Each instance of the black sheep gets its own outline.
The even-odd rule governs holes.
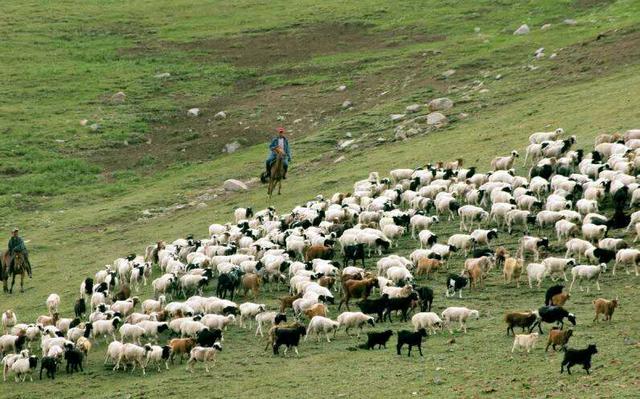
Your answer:
[[[84,281],[84,294],[88,296],[91,296],[93,293],[93,286],[94,282],[92,278],[86,278]]]
[[[386,349],[386,344],[390,338],[393,334],[392,330],[387,330],[382,332],[367,332],[368,339],[366,344],[361,344],[359,348],[366,349],[375,349],[375,346],[378,345],[378,349],[385,347]]]
[[[595,344],[591,344],[585,349],[566,349],[565,355],[561,365],[561,373],[563,373],[565,365],[567,368],[567,373],[571,375],[570,369],[573,365],[577,364],[581,364],[585,370],[587,374],[590,374],[591,363],[591,359],[594,354],[598,353],[597,349]]]
[[[488,256],[488,257],[496,255],[494,251],[488,248],[477,248],[472,251],[471,259],[472,258],[479,258],[484,256]]]
[[[235,290],[240,286],[242,273],[244,274],[240,269],[235,269],[229,272],[221,274],[218,279],[218,283],[215,295],[223,299],[225,298],[228,291],[230,294],[230,299],[233,300]]]
[[[86,312],[86,303],[84,298],[81,298],[77,299],[74,306],[74,310],[76,318],[82,318],[83,316]]]
[[[537,326],[538,326],[540,334],[544,334],[541,327],[542,322],[549,323],[558,323],[561,330],[563,327],[565,318],[575,326],[576,324],[576,318],[574,314],[569,312],[562,307],[550,306],[544,306],[540,308],[539,307],[538,311],[540,318],[530,329],[530,333]]]
[[[599,248],[597,248],[593,250],[593,254],[598,260],[597,264],[602,263],[608,263],[613,260],[615,260],[616,254],[616,252],[612,250],[603,249]]]
[[[357,303],[358,306],[363,313],[368,314],[375,314],[378,316],[375,322],[382,322],[385,309],[389,306],[389,295],[385,293],[380,298],[374,299],[365,299]]]
[[[64,358],[67,362],[66,367],[66,372],[69,373],[77,372],[79,367],[79,371],[83,371],[82,362],[83,362],[84,354],[80,350],[73,348],[67,347],[64,354]]]
[[[530,170],[529,175],[530,179],[537,176],[541,177],[547,180],[550,178],[554,171],[554,167],[548,164],[544,164],[546,165],[538,166],[533,166]]]
[[[562,285],[555,285],[549,288],[548,288],[545,294],[545,306],[551,306],[552,304],[552,297],[563,292],[564,286]]]
[[[465,277],[453,274],[449,274],[446,281],[446,285],[447,289],[446,294],[447,297],[455,295],[455,291],[459,293],[459,298],[462,298],[462,289],[467,286],[469,280]]]
[[[274,332],[275,338],[273,345],[273,351],[274,355],[278,355],[280,346],[284,345],[286,346],[284,354],[286,355],[287,350],[293,347],[295,351],[296,355],[299,355],[297,347],[298,347],[301,336],[306,335],[306,326],[299,326],[292,328],[276,328]]]
[[[359,244],[347,245],[344,248],[344,263],[345,267],[348,266],[348,261],[353,260],[354,267],[357,260],[361,260],[363,269],[365,266],[365,253],[364,244],[360,243]]]
[[[418,301],[418,295],[416,292],[412,292],[409,296],[405,297],[394,298],[390,298],[388,305],[386,309],[383,318],[383,322],[386,318],[392,323],[391,311],[397,310],[401,311],[401,320],[406,322],[408,319],[408,311],[411,306],[413,301]]]
[[[626,206],[629,199],[629,187],[625,185],[620,188],[613,194],[612,199],[615,208],[618,209],[622,209]]]
[[[626,228],[629,224],[631,220],[630,215],[625,214],[622,207],[615,207],[614,213],[610,219],[606,223],[608,229],[613,229]]]
[[[408,356],[411,357],[411,350],[413,346],[417,346],[421,357],[423,355],[421,350],[422,338],[427,336],[426,329],[422,328],[417,331],[413,332],[406,330],[398,331],[398,340],[396,348],[397,350],[397,354],[401,356],[401,349],[403,345],[408,344]]]
[[[197,335],[196,341],[198,346],[208,347],[212,347],[215,342],[222,340],[222,331],[219,329],[214,329],[212,330],[207,328],[200,331]]]
[[[42,375],[43,369],[46,370],[46,377],[48,378],[55,379],[55,374],[57,370],[57,359],[54,357],[50,357],[46,356],[41,358],[41,367],[40,372],[39,379],[42,380]]]
[[[420,287],[414,288],[418,295],[421,312],[430,311],[432,306],[433,298],[433,290],[429,287]]]

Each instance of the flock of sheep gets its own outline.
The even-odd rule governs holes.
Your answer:
[[[397,330],[396,354],[407,344],[409,357],[414,346],[422,356],[422,339],[445,328],[452,332],[455,324],[466,334],[468,320],[480,318],[480,311],[461,306],[447,308],[439,314],[431,311],[434,288],[416,285],[416,276],[430,276],[447,269],[445,295],[462,297],[463,289],[481,289],[495,267],[501,268],[505,282],[518,284],[525,274],[530,287],[545,280],[571,277],[570,292],[575,284],[599,287],[613,261],[612,275],[617,267],[632,268],[637,277],[640,252],[623,239],[607,237],[610,230],[624,228],[640,235],[640,211],[629,215],[624,211],[640,202],[640,189],[635,172],[640,169],[640,130],[629,130],[623,135],[598,135],[593,152],[572,149],[576,137],[565,137],[563,129],[531,134],[524,164],[532,163],[528,177],[516,175],[513,169],[519,153],[493,159],[491,172],[479,173],[474,167],[464,168],[462,159],[415,169],[395,169],[386,179],[373,172],[368,179],[356,182],[352,193],[336,193],[328,200],[320,196],[281,216],[272,207],[254,213],[251,208],[236,208],[234,223],[210,225],[208,239],[188,238],[148,245],[143,256],[120,258],[81,283],[74,317],[60,317],[60,297],[53,293],[46,299],[47,313],[31,323],[20,323],[13,310],[3,311],[0,344],[4,381],[10,373],[23,382],[40,364],[40,373],[52,378],[63,359],[68,373],[81,370],[94,344],[101,339],[108,343],[104,362],[113,364],[113,370],[139,367],[144,375],[149,366],[169,368],[175,357],[187,356],[188,371],[203,362],[207,371],[223,347],[223,332],[234,326],[256,328],[255,335],[266,336],[266,347],[278,355],[281,346],[298,352],[300,341],[314,335],[330,342],[338,330],[361,332],[368,327],[365,349],[384,347],[394,334],[393,330],[374,331],[370,328],[399,316],[402,321],[411,320],[414,330]],[[565,349],[562,371],[580,363],[588,373],[596,345],[581,349],[565,348],[574,331],[563,328],[564,320],[576,325],[576,316],[563,308],[570,295],[561,284],[547,289],[544,306],[532,312],[506,312],[507,333],[515,334],[512,350],[523,348],[529,353],[542,333],[542,322],[560,325],[549,331],[548,345]],[[256,302],[235,303],[233,299],[239,290],[256,298],[268,291],[288,289],[277,310]],[[530,230],[554,227],[557,241],[567,247],[563,256],[547,256],[552,238],[531,235]],[[504,232],[522,234],[515,254],[502,247],[491,248],[492,241]],[[443,239],[429,229],[444,218],[459,221],[460,232]],[[407,257],[389,253],[406,234],[417,240],[420,246]],[[595,299],[596,321],[601,313],[610,321],[619,299]],[[154,296],[143,301],[138,296],[155,271],[161,274],[150,282]],[[334,320],[328,317],[330,304],[348,308]],[[374,269],[365,267],[367,258],[374,254],[381,256]],[[464,256],[462,271],[454,270],[452,257]],[[204,291],[217,280],[215,296],[204,296]],[[613,208],[612,217],[599,214],[605,204]],[[349,300],[354,299],[360,311],[351,311]],[[513,327],[521,327],[523,334],[516,334]]]

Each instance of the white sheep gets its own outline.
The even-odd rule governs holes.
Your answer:
[[[3,334],[7,334],[10,328],[14,327],[17,323],[17,318],[15,312],[14,312],[10,309],[2,313],[2,324]]]
[[[60,303],[60,298],[58,294],[53,293],[49,295],[46,301],[46,305],[50,315],[54,315],[53,314],[58,312],[58,310]]]
[[[177,276],[171,273],[167,273],[153,280],[151,284],[154,290],[154,297],[159,297],[159,295],[168,295],[170,290],[174,287],[177,282]]]
[[[567,239],[574,236],[579,232],[579,228],[576,224],[563,219],[556,221],[555,225],[556,235],[559,243],[564,239]]]
[[[245,328],[245,320],[249,320],[249,328],[252,328],[252,319],[254,319],[256,315],[262,312],[266,311],[266,304],[259,304],[248,302],[242,303],[239,307],[240,312],[239,323],[240,327]]]
[[[490,248],[490,240],[498,238],[498,230],[494,228],[495,229],[477,229],[471,232],[471,236],[475,239],[476,245],[485,245]]]
[[[136,367],[140,367],[142,370],[142,374],[146,376],[145,368],[148,362],[148,357],[151,350],[152,350],[151,345],[144,345],[143,347],[129,343],[125,344],[120,352],[118,359],[114,368],[114,370],[119,368],[120,364],[124,364],[126,370],[126,364],[133,364],[132,372],[135,371]]]
[[[448,238],[447,244],[450,246],[453,246],[459,250],[463,250],[466,257],[468,253],[474,247],[476,242],[474,238],[470,235],[466,234],[454,234]]]
[[[596,200],[591,200],[583,198],[583,199],[578,200],[576,203],[576,208],[580,214],[585,215],[589,213],[594,213],[599,211],[598,206],[598,201]]]
[[[170,370],[168,364],[172,351],[170,346],[166,345],[164,346],[152,345],[150,350],[147,356],[147,366],[152,362],[156,364],[158,373],[161,369],[160,365],[163,361],[166,370]]]
[[[613,269],[612,274],[615,276],[616,268],[619,264],[624,265],[626,274],[630,274],[627,265],[633,265],[635,272],[635,277],[639,275],[638,265],[640,262],[640,250],[636,249],[629,248],[625,248],[617,252]]]
[[[193,373],[194,369],[195,362],[203,362],[205,365],[205,370],[208,374],[210,372],[209,367],[210,362],[214,367],[217,353],[218,352],[222,351],[222,343],[217,342],[211,347],[205,347],[197,346],[193,348],[190,352],[190,357],[187,363],[187,371]]]
[[[539,337],[539,333],[533,333],[529,334],[516,334],[514,338],[514,342],[512,348],[512,353],[518,348],[522,348],[526,349],[527,353],[530,353],[530,350],[534,348],[537,341]]]
[[[517,209],[516,205],[508,203],[496,203],[492,204],[490,214],[490,219],[497,224],[498,227],[503,227],[507,222],[506,217],[507,219],[507,214],[511,211]]]
[[[405,268],[404,266],[400,267],[394,266],[387,269],[386,273],[386,277],[388,278],[396,284],[403,283],[408,283],[413,281],[413,276],[410,271]]]
[[[119,317],[114,317],[113,319],[107,320],[98,320],[92,323],[93,327],[92,332],[92,336],[94,339],[98,338],[102,336],[105,338],[105,342],[107,342],[107,337],[110,335],[115,342],[116,338],[115,333],[121,320]]]
[[[433,335],[435,334],[437,329],[441,329],[443,325],[443,322],[437,314],[433,312],[419,312],[414,315],[411,320],[412,324],[414,327],[414,331],[417,331],[422,328],[429,329]]]
[[[529,142],[532,144],[540,144],[546,141],[553,141],[558,139],[558,137],[564,133],[564,129],[558,127],[555,131],[551,132],[535,132],[529,136]]]
[[[513,150],[509,156],[499,156],[494,158],[491,162],[491,167],[493,171],[502,170],[508,170],[512,168],[516,158],[520,156],[517,151]]]
[[[182,339],[188,337],[192,338],[196,338],[199,333],[208,327],[199,321],[196,321],[192,319],[182,321],[180,325],[180,334]]]
[[[467,307],[447,307],[441,314],[444,323],[448,328],[450,333],[453,334],[452,326],[452,322],[458,321],[460,325],[460,331],[467,332],[466,324],[466,320],[470,318],[479,319],[479,311],[466,308]]]
[[[15,381],[17,382],[22,381],[23,383],[28,375],[31,382],[33,382],[32,373],[37,365],[38,358],[34,356],[27,357],[21,356],[15,360],[11,366],[11,370],[15,375]]]
[[[527,235],[529,232],[528,224],[533,217],[530,211],[514,209],[507,212],[506,217],[506,222],[508,229],[508,233],[511,234],[515,226],[521,226]]]
[[[600,291],[599,280],[599,276],[606,271],[606,264],[602,263],[596,266],[592,265],[578,265],[573,267],[571,271],[572,275],[572,281],[568,291],[571,291],[574,284],[576,280],[578,280],[580,289],[582,292],[582,288],[581,281],[584,280],[591,281],[595,281],[595,284],[598,291]],[[589,291],[589,287],[587,287],[587,294]]]
[[[320,340],[320,334],[324,332],[327,342],[331,342],[328,334],[332,331],[335,339],[336,330],[340,327],[340,323],[338,321],[334,321],[328,318],[321,316],[314,316],[311,320],[307,328],[307,332],[304,341],[306,342],[309,336],[315,333],[317,337],[318,343]]]
[[[536,223],[540,228],[544,228],[549,226],[553,226],[557,222],[565,217],[558,211],[544,210],[539,212],[536,216]]]
[[[417,214],[410,217],[410,222],[412,238],[416,239],[415,235],[416,231],[420,231],[425,229],[429,229],[431,225],[435,223],[439,223],[439,219],[438,216],[426,216]]]
[[[399,245],[398,240],[405,232],[405,228],[401,226],[398,226],[394,224],[387,224],[389,225],[385,225],[382,229],[382,232],[385,236],[391,240],[395,240],[395,244],[396,248]]]
[[[144,313],[149,314],[162,311],[162,309],[166,302],[166,295],[160,295],[157,300],[152,299],[148,299],[142,302],[141,308]]]
[[[567,258],[571,256],[576,257],[579,262],[583,256],[586,256],[587,251],[595,249],[595,246],[589,242],[578,238],[574,238],[569,240],[565,243],[567,250],[564,257]]]
[[[158,335],[164,331],[169,329],[168,323],[151,320],[146,320],[138,323],[137,326],[143,328],[144,332],[144,336],[149,338],[153,338],[154,342],[157,342]]]
[[[532,288],[532,282],[533,280],[537,281],[537,287],[540,288],[542,281],[546,275],[546,268],[544,264],[536,263],[529,263],[526,268],[527,272],[529,287]]]
[[[350,336],[349,331],[350,328],[358,328],[357,338],[359,338],[364,326],[367,324],[374,327],[374,318],[365,314],[361,312],[343,312],[337,317],[337,321],[339,324],[339,328],[343,326],[345,327],[345,333]]]
[[[589,223],[582,225],[582,230],[583,238],[588,241],[592,242],[596,242],[600,240],[606,236],[607,230],[607,226],[603,225],[597,225]]]
[[[124,348],[124,344],[118,341],[112,341],[108,346],[105,354],[105,358],[104,362],[105,366],[110,360],[114,365],[113,370],[115,371],[118,367],[118,362],[121,353]]]
[[[27,339],[23,337],[16,335],[7,334],[0,337],[0,354],[14,353],[18,353],[18,346]]]
[[[572,267],[576,265],[575,259],[571,258],[547,257],[541,262],[546,268],[546,275],[550,276],[554,281],[557,279],[553,278],[557,275],[561,274],[566,282],[567,280],[566,273],[566,269]]]
[[[486,222],[489,218],[489,213],[482,208],[472,205],[464,205],[458,209],[458,214],[460,217],[460,230],[465,231],[472,230],[474,223],[477,223],[479,227],[483,222]]]
[[[525,257],[526,253],[532,253],[534,256],[534,261],[538,261],[540,254],[540,247],[548,247],[549,242],[547,237],[540,237],[542,238],[531,236],[523,236],[520,241],[519,251],[523,258]]]
[[[202,291],[204,286],[208,284],[208,277],[206,276],[192,275],[188,274],[180,277],[179,281],[183,295],[187,298],[187,294],[193,292],[202,295]]]
[[[200,321],[200,322],[207,326],[211,330],[218,329],[223,330],[227,330],[228,325],[235,323],[235,316],[232,314],[227,315],[227,316],[215,314],[205,314]]]
[[[112,310],[120,313],[125,316],[127,316],[133,312],[136,306],[139,302],[139,297],[133,297],[123,301],[117,301],[112,304],[110,308]]]

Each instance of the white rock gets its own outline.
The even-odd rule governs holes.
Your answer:
[[[456,72],[456,70],[454,69],[451,69],[444,71],[442,74],[443,77],[447,78],[455,74]]]
[[[347,86],[345,85],[341,85],[335,90],[340,91],[345,91],[347,88]]]
[[[348,100],[345,100],[342,104],[342,108],[346,109],[352,107],[353,105],[352,101]]]
[[[348,138],[351,138],[352,137],[352,133],[350,132],[348,132],[344,135]]]
[[[295,124],[297,124],[303,121],[303,119],[296,119],[292,122]]]
[[[420,104],[413,104],[406,107],[406,111],[412,113],[418,112],[420,110],[421,106]]]
[[[86,119],[81,119],[83,120],[79,120],[81,121],[79,122],[81,126],[86,126],[88,122],[88,120]]]
[[[241,144],[237,141],[236,141],[229,143],[225,144],[224,149],[223,147],[223,152],[229,153],[229,154],[233,153],[238,150],[241,146]]]
[[[523,24],[516,30],[515,30],[513,34],[516,35],[525,35],[530,33],[530,29],[527,24]]]
[[[437,112],[433,112],[427,115],[427,124],[430,125],[445,125],[448,121],[446,116],[441,113]]]
[[[396,130],[394,137],[397,140],[405,140],[407,139],[407,135],[405,131],[403,130]]]
[[[469,114],[467,113],[460,113],[458,116],[459,119],[464,119],[468,118]]]
[[[223,186],[224,190],[229,191],[237,192],[238,191],[244,191],[248,190],[248,188],[246,184],[241,181],[234,179],[229,179],[225,181],[224,180]]]
[[[209,206],[205,203],[201,202],[202,203],[199,203],[195,206],[198,208],[202,208],[200,209],[205,208]]]
[[[534,55],[537,55],[544,52],[545,48],[543,47],[539,48],[534,52]]]
[[[123,92],[121,91],[116,93],[111,96],[111,101],[115,103],[123,103],[126,99],[126,94]]]
[[[354,143],[356,141],[353,139],[349,139],[351,140],[346,140],[339,142],[339,148],[341,149],[345,149]]]
[[[540,59],[544,58],[545,56],[545,54],[543,53],[537,53],[535,56],[535,58],[539,60]]]
[[[541,26],[543,27],[539,28],[542,30],[546,30],[552,27],[552,24],[548,23]]]
[[[557,53],[552,53],[549,57],[549,59],[555,59],[557,57]]]
[[[489,91],[489,89],[485,88],[484,88],[480,90],[479,89],[478,93],[483,94],[488,93]]]
[[[481,28],[479,27],[475,27],[474,30],[474,32],[479,33],[481,30]]]
[[[158,79],[160,79],[167,78],[171,76],[171,74],[167,72],[163,73],[160,73],[155,75],[154,77]]]
[[[200,109],[198,108],[192,108],[188,110],[187,113],[188,116],[195,117],[199,116],[200,112]]]
[[[401,119],[405,118],[406,114],[391,114],[390,117],[391,120],[394,121],[403,120]]]
[[[344,161],[346,159],[345,156],[341,156],[339,157],[332,162],[334,163],[338,163]]]
[[[495,77],[496,80],[501,80],[503,76],[501,74],[497,74]]]
[[[562,22],[567,25],[574,26],[578,23],[577,22],[575,19],[566,19]]]
[[[95,132],[101,129],[101,126],[99,124],[95,123],[91,125],[90,124],[89,129],[94,132]]]
[[[437,98],[430,101],[428,105],[430,110],[433,111],[439,111],[451,109],[454,106],[453,101],[448,98],[444,97],[442,98]]]
[[[223,120],[221,119],[226,119],[227,115],[224,111],[220,111],[214,115],[214,119]]]

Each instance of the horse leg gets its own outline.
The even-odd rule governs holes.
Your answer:
[[[25,273],[23,269],[23,272],[21,274],[20,285],[20,289],[21,293],[24,293],[24,281]]]
[[[278,195],[281,195],[281,190],[282,180],[279,180],[278,183]]]
[[[11,295],[15,282],[16,275],[14,272],[13,274],[11,286],[9,292]]]

